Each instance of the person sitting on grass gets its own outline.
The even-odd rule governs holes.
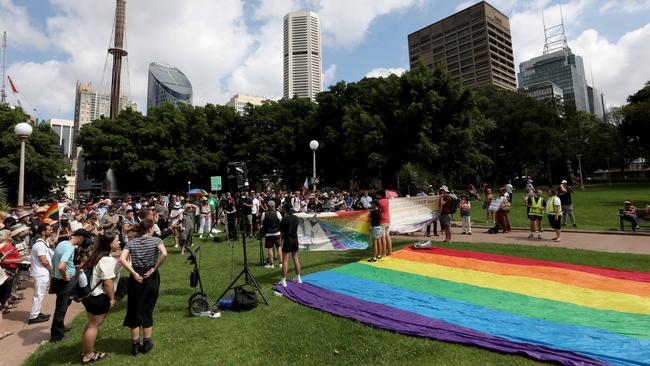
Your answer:
[[[94,251],[87,262],[83,266],[84,269],[93,268],[92,275],[89,281],[89,285],[92,290],[89,296],[83,299],[82,302],[87,312],[87,321],[82,332],[82,346],[81,363],[86,364],[106,358],[106,353],[102,352],[95,352],[94,349],[99,327],[105,319],[108,312],[115,304],[115,289],[119,279],[120,266],[116,258],[111,255],[111,251],[116,251],[120,249],[120,243],[119,238],[115,233],[109,232],[99,237]]]
[[[372,200],[370,206],[369,214],[371,229],[370,237],[373,247],[373,257],[367,261],[370,262],[375,262],[383,257],[383,247],[381,244],[381,239],[383,234],[381,225],[380,220],[381,216],[381,212],[379,202],[375,200]]]
[[[639,229],[639,223],[637,213],[637,209],[634,205],[632,201],[626,200],[624,203],[623,214],[622,212],[621,218],[628,221],[632,224],[632,231],[635,232]]]
[[[285,287],[287,286],[286,279],[288,272],[288,256],[291,254],[294,265],[296,275],[293,279],[295,283],[302,284],[300,264],[298,256],[299,244],[297,232],[300,221],[293,213],[293,207],[290,202],[284,204],[285,214],[280,223],[280,238],[282,241],[282,254],[281,258],[282,264],[282,275],[280,284]]]

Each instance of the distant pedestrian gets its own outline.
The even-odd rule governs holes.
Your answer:
[[[528,237],[530,239],[534,238],[536,235],[538,239],[542,239],[541,225],[546,207],[546,202],[543,197],[543,193],[541,189],[536,192],[530,192],[529,196],[526,202],[528,210],[528,216],[530,224],[530,229]]]
[[[567,216],[568,216],[574,228],[578,225],[576,225],[572,201],[572,196],[573,190],[571,186],[568,186],[567,180],[562,180],[558,190],[558,197],[560,198],[562,209],[562,226],[566,226]]]
[[[561,242],[561,222],[562,208],[560,199],[557,196],[555,190],[549,190],[547,203],[546,210],[550,226],[555,230],[556,237],[551,240],[557,242]]]
[[[442,185],[439,190],[440,196],[439,200],[440,214],[440,219],[441,227],[445,234],[445,238],[444,243],[450,243],[452,235],[451,230],[451,216],[452,197],[450,196],[448,187],[446,185]]]
[[[459,206],[461,218],[462,226],[462,234],[472,235],[471,228],[471,204],[469,201],[469,197],[465,194],[460,194],[460,201]]]
[[[384,190],[380,190],[376,195],[379,199],[380,211],[380,224],[383,230],[382,237],[382,252],[387,256],[392,255],[392,240],[390,236],[390,221],[391,223],[390,213],[389,200]]]
[[[34,283],[34,291],[32,303],[32,309],[28,321],[29,325],[49,321],[51,315],[41,314],[41,308],[42,302],[46,294],[52,271],[52,254],[48,240],[52,234],[52,226],[43,223],[38,226],[37,232],[39,237],[32,246],[30,273]]]
[[[265,246],[268,252],[268,261],[264,268],[274,268],[274,248],[277,250],[280,263],[281,265],[283,262],[283,256],[280,248],[281,242],[280,238],[281,234],[280,225],[283,216],[276,210],[276,204],[274,200],[270,200],[267,204],[267,210],[263,213],[261,218],[262,228],[262,232],[265,236]]]
[[[381,245],[382,229],[380,221],[381,217],[381,213],[380,209],[379,202],[375,200],[372,200],[369,212],[369,217],[371,229],[370,237],[371,243],[373,247],[373,257],[367,261],[371,262],[375,262],[383,257],[382,247]]]

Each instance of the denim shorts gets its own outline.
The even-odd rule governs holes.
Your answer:
[[[378,239],[382,237],[384,231],[383,230],[381,226],[373,226],[371,230],[371,238],[374,239]]]

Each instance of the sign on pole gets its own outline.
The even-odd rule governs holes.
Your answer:
[[[221,176],[212,176],[211,179],[211,190],[214,191],[218,191],[222,190],[222,183]]]

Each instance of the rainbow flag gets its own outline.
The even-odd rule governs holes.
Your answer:
[[[53,202],[48,208],[41,218],[41,222],[42,221],[48,218],[54,221],[59,221],[59,211],[58,202]]]
[[[357,320],[375,327],[407,334],[480,347],[504,353],[521,354],[540,360],[570,365],[650,365],[650,273],[645,273],[575,265],[467,251],[443,249],[414,250],[409,248],[395,252],[392,256],[373,263],[363,261],[304,276],[302,284],[291,284],[287,287],[276,286],[277,290],[293,301],[337,315]]]

